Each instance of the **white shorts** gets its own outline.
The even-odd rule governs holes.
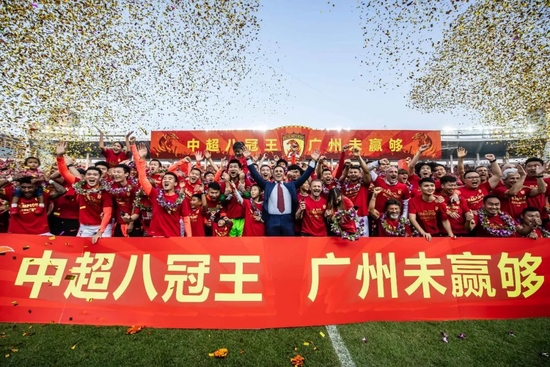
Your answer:
[[[97,233],[101,226],[99,225],[86,225],[80,224],[79,230],[77,236],[78,237],[92,237]],[[102,237],[112,237],[112,226],[113,225],[109,224],[102,235]]]

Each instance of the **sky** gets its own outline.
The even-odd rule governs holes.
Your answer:
[[[364,41],[356,0],[342,0],[333,7],[324,1],[306,0],[270,0],[261,2],[262,6],[258,16],[261,21],[259,41],[267,55],[259,60],[266,66],[271,66],[285,78],[278,84],[269,79],[256,78],[250,81],[257,86],[256,99],[266,105],[261,108],[252,108],[242,101],[235,101],[231,113],[239,117],[234,121],[224,123],[223,117],[217,116],[213,128],[227,128],[246,129],[251,127],[267,129],[288,125],[301,125],[321,129],[433,129],[440,130],[459,127],[472,126],[475,122],[464,116],[438,113],[424,113],[407,106],[408,85],[392,89],[378,89],[368,91],[373,86],[368,82],[379,78],[392,79],[392,75],[379,72],[361,64],[361,60],[368,51],[363,48]],[[269,98],[268,93],[276,94],[278,98]]]

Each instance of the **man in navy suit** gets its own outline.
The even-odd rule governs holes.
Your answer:
[[[316,151],[311,154],[311,160],[306,170],[297,180],[289,182],[285,182],[285,173],[283,167],[278,166],[273,169],[273,182],[265,181],[255,168],[251,159],[251,152],[245,148],[242,153],[247,159],[247,164],[249,172],[254,180],[264,191],[264,197],[262,217],[265,223],[266,233],[267,236],[294,236],[294,218],[298,205],[298,201],[297,192],[299,188],[311,175],[314,171],[317,161],[320,155],[319,151]]]

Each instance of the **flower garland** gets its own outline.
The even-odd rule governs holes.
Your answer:
[[[365,226],[364,219],[359,217],[354,209],[352,208],[348,210],[339,210],[335,212],[332,218],[331,229],[335,234],[343,239],[354,241],[360,238],[364,230]],[[347,217],[352,220],[356,223],[356,228],[357,228],[355,233],[350,233],[342,230],[340,225],[340,221]]]
[[[178,190],[176,190],[178,197],[175,202],[170,202],[166,201],[165,197],[164,190],[160,189],[158,192],[157,203],[162,207],[170,214],[176,211],[178,206],[184,202],[185,198],[185,197],[184,193]]]
[[[113,188],[111,182],[105,180],[103,183],[104,190],[112,194],[117,196],[126,193],[129,195],[132,189],[132,185],[128,182],[127,186],[117,188]]]
[[[104,190],[104,182],[100,182],[97,188],[85,189],[82,187],[86,184],[85,180],[79,180],[72,185],[75,190],[76,193],[82,195],[90,195],[99,193]]]
[[[134,207],[136,207],[140,209],[141,211],[150,212],[152,211],[152,206],[146,206],[142,204],[142,200],[147,197],[146,196],[145,192],[141,188],[136,192],[136,196],[134,202]]]
[[[335,183],[335,185],[329,188],[328,186],[323,183],[322,193],[327,196],[330,190],[330,189],[335,188],[341,188],[341,186],[339,182],[335,180],[328,185],[330,186]]]
[[[260,216],[260,218],[262,214],[261,212],[257,207],[255,201],[251,198],[249,199],[252,211],[254,216]]]
[[[549,238],[550,236],[550,231],[549,231],[545,229],[541,226],[540,225],[534,228],[537,229],[541,232],[543,238]]]
[[[387,217],[385,213],[380,219],[381,224],[386,233],[390,236],[401,237],[407,237],[406,226],[410,226],[409,220],[404,217],[399,217],[397,226],[394,231],[391,226],[387,223]],[[413,230],[411,226],[411,237],[418,233],[415,228]]]
[[[516,231],[516,224],[512,218],[508,214],[499,211],[498,215],[503,221],[505,225],[504,229],[499,229],[491,228],[490,224],[488,219],[486,210],[482,208],[478,213],[479,219],[480,219],[481,227],[488,233],[493,236],[498,237],[509,237],[513,235]]]
[[[348,197],[349,195],[353,194],[358,193],[361,188],[362,184],[361,180],[358,183],[354,184],[348,181],[345,181],[345,182],[341,187],[343,194]]]

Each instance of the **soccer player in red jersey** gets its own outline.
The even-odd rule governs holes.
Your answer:
[[[525,186],[532,189],[536,189],[538,186],[538,180],[545,177],[543,175],[545,169],[544,166],[544,161],[539,158],[533,157],[525,160],[525,168],[527,175],[524,182]],[[547,186],[545,194],[541,194],[527,198],[527,205],[538,209],[540,213],[543,224],[547,224],[549,216],[546,207],[546,197],[550,196],[550,179],[544,179]]]
[[[152,209],[152,214],[150,226],[148,234],[155,237],[181,237],[181,233],[180,220],[183,220],[184,233],[186,237],[192,237],[192,231],[189,216],[189,206],[184,193],[180,191],[176,191],[178,184],[178,178],[176,174],[172,172],[168,172],[163,176],[161,188],[154,188],[147,178],[144,158],[147,154],[147,148],[142,143],[138,149],[135,144],[135,138],[131,138],[130,143],[134,159],[137,165],[139,182],[146,195],[151,199]]]
[[[75,190],[69,183],[64,186],[65,192],[63,195],[56,197],[53,201],[53,207],[52,214],[53,218],[50,225],[50,230],[52,234],[60,236],[76,236],[79,228],[79,205],[77,195]],[[64,179],[60,178],[58,179],[62,180]]]
[[[461,237],[468,236],[473,229],[472,222],[474,215],[470,210],[466,201],[462,196],[458,195],[456,191],[457,187],[457,179],[453,176],[448,175],[440,178],[441,188],[441,194],[447,207],[447,212],[452,230],[455,235]],[[440,228],[440,232],[444,234],[444,231]]]
[[[299,207],[295,215],[297,220],[301,220],[301,236],[307,236],[322,237],[327,236],[327,229],[324,215],[327,207],[327,200],[321,196],[323,184],[321,180],[316,179],[311,181],[311,194],[307,197],[300,199]]]
[[[233,225],[232,221],[227,217],[223,217],[213,222],[212,226],[213,232],[213,236],[216,237],[228,237],[230,233],[232,225]]]
[[[67,143],[63,142],[59,142],[56,149],[58,170],[68,184],[72,184],[76,191],[80,209],[79,214],[80,228],[77,237],[92,237],[92,243],[96,243],[101,237],[112,237],[112,231],[111,222],[113,201],[111,194],[104,190],[100,180],[101,172],[97,167],[90,167],[85,171],[84,180],[77,177],[70,173],[65,163],[64,156],[67,147]]]
[[[435,182],[432,178],[426,177],[420,180],[419,183],[422,195],[413,197],[409,203],[409,219],[412,225],[427,241],[431,241],[432,236],[438,236],[440,231],[439,228],[443,227],[449,237],[455,237],[448,219],[446,203],[437,203],[435,195]]]
[[[218,217],[221,210],[222,206],[220,199],[221,193],[221,188],[218,182],[213,182],[209,183],[205,194],[202,195],[202,205],[205,212],[205,236],[212,236],[212,224],[216,217]]]
[[[202,194],[194,194],[191,199],[190,204],[190,214],[189,216],[193,237],[205,237],[204,222],[204,209],[202,205]]]
[[[37,184],[33,183],[33,179],[30,175],[19,178],[20,199],[17,204],[18,206],[18,214],[11,217],[9,221],[8,233],[23,234],[50,235],[47,215],[46,211],[38,211],[39,205],[39,201],[36,193]],[[53,184],[57,191],[50,196],[49,190],[43,190],[43,203],[49,205],[49,200],[63,194],[66,190],[60,185],[54,182]],[[0,195],[8,201],[12,200],[15,190],[11,184],[10,186],[0,189]],[[8,180],[3,180],[2,184],[6,184]]]
[[[128,226],[131,221],[136,193],[138,191],[138,187],[133,185],[128,179],[130,174],[130,167],[124,164],[119,164],[112,168],[112,176],[113,180],[104,182],[105,190],[112,195],[115,203],[115,212],[114,216],[115,220],[115,224],[114,237],[129,237],[131,231],[128,230]]]
[[[376,201],[376,196],[382,193],[383,189],[380,187],[375,187],[373,190],[373,194],[369,206],[370,216],[377,221],[378,235],[380,237],[412,237],[412,232],[410,227],[410,223],[407,217],[402,217],[402,205],[400,201],[395,199],[388,199],[385,203],[384,212],[381,213],[374,208]]]
[[[528,207],[523,210],[521,216],[521,225],[527,228],[531,228],[531,231],[529,233],[522,235],[535,240],[541,238],[550,238],[550,231],[542,227],[542,220],[539,212],[536,208],[532,207]]]
[[[238,202],[245,207],[245,214],[243,236],[265,236],[265,225],[262,216],[263,201],[261,198],[263,191],[258,184],[253,184],[250,188],[250,199],[243,199],[239,191],[234,188],[233,186]],[[231,184],[234,186],[234,183]]]
[[[542,194],[546,191],[546,184],[542,176],[536,179],[537,187],[534,189],[524,186],[524,184],[526,177],[526,173],[522,166],[519,164],[514,168],[509,168],[504,171],[502,176],[504,185],[500,185],[493,190],[493,194],[499,197],[502,211],[510,215],[514,220],[518,221],[524,209],[528,207],[527,202],[529,198]]]
[[[407,217],[408,211],[408,204],[410,197],[408,186],[398,181],[398,168],[391,166],[386,170],[386,174],[383,178],[379,176],[373,171],[369,172],[373,181],[374,187],[380,187],[382,190],[380,194],[376,197],[375,209],[380,213],[384,212],[386,201],[390,199],[395,199],[400,201],[403,211],[402,215]]]
[[[251,185],[251,182],[243,176],[241,176],[242,170],[242,166],[239,160],[233,159],[229,161],[228,172],[223,174],[223,181],[220,183],[221,191],[224,195],[224,199],[222,203],[228,218],[231,219],[232,225],[230,236],[233,237],[241,237],[244,229],[244,223],[245,211],[243,206],[239,204],[232,188],[231,183],[240,191],[241,196],[245,197],[245,193]]]
[[[460,195],[464,197],[474,215],[478,213],[476,212],[483,207],[483,198],[499,185],[502,174],[501,170],[493,154],[488,154],[484,157],[490,162],[493,175],[485,183],[481,183],[479,174],[474,170],[464,172],[464,180],[465,186],[458,188]]]
[[[124,161],[129,159],[131,155],[128,149],[128,140],[130,136],[133,132],[128,133],[126,136],[126,152],[123,148],[122,143],[118,142],[113,143],[112,148],[107,148],[104,143],[104,134],[101,130],[97,129],[100,135],[99,140],[99,146],[101,150],[101,154],[105,157],[105,159],[108,164],[109,168],[112,168]]]
[[[411,190],[411,197],[420,196],[421,192],[419,185],[419,181],[423,178],[431,177],[434,170],[434,162],[419,162],[422,153],[430,149],[430,145],[421,145],[418,150],[408,165],[408,178],[409,182],[412,186]]]
[[[500,199],[495,195],[488,195],[483,198],[483,206],[478,212],[478,217],[476,223],[476,237],[517,237],[520,235],[527,234],[531,231],[530,228],[519,226],[511,216],[505,213],[500,210]]]

